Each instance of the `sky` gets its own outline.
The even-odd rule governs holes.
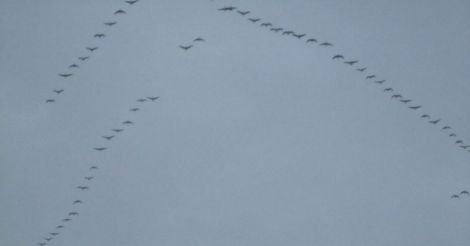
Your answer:
[[[118,0],[44,0],[0,0],[0,245],[36,245],[52,232],[61,232],[47,245],[182,245],[189,246],[234,245],[277,245],[376,246],[408,245],[413,246],[470,245],[470,196],[452,199],[451,195],[470,188],[470,154],[453,143],[458,139],[470,144],[470,117],[466,106],[470,103],[470,61],[470,1],[380,0],[303,0],[281,1],[141,0],[131,6]],[[301,39],[272,32],[246,18],[260,18],[284,29],[308,34]],[[388,87],[414,101],[405,105],[382,91]],[[217,10],[225,5],[251,11],[247,16]],[[352,67],[332,58],[336,53],[360,62]],[[306,42],[307,37],[332,42],[332,48]],[[369,73],[387,81],[382,86],[364,78]],[[441,120],[436,126],[420,118],[422,113]],[[61,222],[71,210],[80,213],[69,222]],[[135,102],[148,96],[161,96],[154,102]],[[105,39],[93,38],[94,33],[106,33]],[[107,21],[118,21],[112,28],[102,24]],[[61,78],[58,73],[74,73],[70,78]],[[124,132],[115,134],[110,129],[123,127]],[[117,9],[124,9],[128,14],[113,15]],[[91,58],[83,63],[76,58],[86,55]],[[86,192],[75,188],[80,185],[90,186]],[[134,125],[122,126],[124,120],[133,120]],[[187,52],[178,46],[194,44]],[[94,46],[100,47],[92,53],[84,48]],[[76,69],[67,68],[72,62],[81,65]],[[423,105],[419,110],[409,110],[411,105]],[[109,149],[99,152],[92,148],[103,146]],[[71,205],[75,199],[83,200],[83,204]],[[368,67],[364,73],[356,71],[358,67]],[[453,126],[451,131],[440,129],[445,125]],[[455,132],[458,138],[448,138],[449,132]],[[203,37],[205,42],[192,42],[197,37]],[[129,112],[132,107],[140,107],[140,112]],[[116,135],[110,142],[103,135]],[[44,103],[49,98],[55,98],[55,103]],[[59,96],[53,89],[65,89]],[[90,182],[83,179],[90,175],[95,177]]]

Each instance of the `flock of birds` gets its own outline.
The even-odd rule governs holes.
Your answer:
[[[325,41],[320,41],[316,38],[308,36],[306,33],[302,33],[292,30],[288,30],[280,26],[276,26],[271,22],[262,20],[261,18],[250,16],[251,11],[247,10],[242,10],[233,6],[226,6],[218,9],[218,10],[224,12],[234,12],[243,17],[247,17],[248,21],[272,32],[280,34],[282,36],[289,36],[301,41],[305,40],[304,43],[309,44],[317,44],[321,47],[325,47],[326,48],[335,46],[331,42]],[[434,125],[441,125],[440,128],[449,138],[453,139],[453,143],[459,148],[470,153],[470,144],[464,143],[464,140],[458,138],[457,134],[453,131],[451,126],[442,124],[442,118],[433,118],[430,114],[424,113],[419,113],[419,117],[428,123]],[[369,69],[364,66],[360,66],[359,60],[355,59],[348,59],[342,54],[335,54],[331,56],[331,60],[336,61],[342,61],[342,63],[353,68],[360,73],[368,73],[364,77],[365,80],[373,82],[378,85],[386,85],[387,83],[385,79],[379,79],[376,74],[365,72]],[[422,110],[423,106],[418,104],[412,104],[413,100],[404,96],[396,91],[393,87],[386,86],[383,90],[383,92],[389,95],[391,99],[396,100],[404,105],[409,109],[419,112],[418,110]],[[459,193],[461,195],[455,194],[451,195],[451,198],[458,198],[464,195],[468,195],[468,191],[464,190]]]

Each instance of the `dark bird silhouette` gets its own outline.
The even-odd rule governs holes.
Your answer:
[[[413,100],[407,99],[401,99],[400,102],[407,104],[408,103],[412,101]]]
[[[461,195],[465,195],[463,194],[468,195],[469,195],[469,192],[466,190],[464,190],[460,192]]]
[[[368,68],[364,67],[362,68],[361,68],[355,69],[360,72],[363,72]]]
[[[87,47],[86,49],[90,51],[91,52],[93,52],[99,48],[97,47]]]
[[[470,148],[470,145],[464,145],[460,146],[463,150],[464,149]]]
[[[455,144],[463,144],[463,141],[462,140],[459,140],[455,141]]]
[[[104,22],[104,24],[108,26],[112,26],[118,23],[116,22]]]
[[[70,73],[65,73],[67,74],[62,73],[58,75],[65,78],[72,76],[74,74]]]
[[[375,81],[375,83],[379,84],[383,84],[386,80],[379,80]]]
[[[368,75],[368,77],[367,75],[365,79],[372,79],[377,77],[374,75]]]
[[[80,214],[77,212],[69,212],[68,215],[71,216],[76,216]]]
[[[92,166],[88,169],[93,170],[95,170],[99,168],[96,166]]]
[[[61,229],[65,227],[63,225],[59,225],[55,227],[57,228],[55,229]]]
[[[50,235],[55,236],[59,235],[59,233],[55,232],[51,233],[49,233]]]
[[[161,97],[157,96],[155,97],[147,97],[149,100],[154,101],[159,99]]]
[[[294,32],[289,30],[287,31],[285,31],[281,34],[284,35],[289,35],[294,34]]]
[[[124,129],[113,129],[111,130],[117,133],[124,131]]]
[[[307,35],[305,34],[298,34],[292,33],[293,36],[299,39],[300,39],[305,36]]]
[[[107,140],[112,140],[110,139],[114,138],[114,135],[109,135],[111,136],[102,136],[103,138]]]
[[[87,186],[77,186],[77,189],[84,190],[86,190],[90,188]]]
[[[238,10],[237,12],[242,15],[244,16],[250,13],[250,11],[244,11]]]
[[[43,239],[46,240],[48,242],[52,240],[54,238],[50,237],[47,237]]]
[[[230,6],[226,7],[224,7],[219,9],[219,11],[232,11],[236,9],[236,7]]]
[[[136,100],[138,102],[146,102],[147,100],[148,99],[141,98]]]
[[[107,149],[106,147],[95,147],[94,150],[101,151],[103,151]]]
[[[283,30],[284,29],[279,27],[277,28],[270,28],[271,31],[278,32]]]
[[[418,106],[420,105],[416,106],[411,106],[408,108],[415,110],[416,110],[422,107],[423,106]]]
[[[67,222],[72,220],[70,218],[66,218],[61,221]]]
[[[83,61],[87,60],[88,59],[90,58],[87,56],[83,57],[79,57],[77,58]]]
[[[393,92],[393,88],[386,88],[385,87],[384,92]]]
[[[255,23],[261,20],[260,18],[248,18],[248,20],[254,23]]]
[[[440,122],[442,120],[440,119],[436,119],[438,120],[429,121],[429,123],[434,124],[436,124]]]
[[[103,38],[107,36],[103,33],[97,33],[96,35],[95,33],[93,37],[96,38]]]
[[[138,0],[128,0],[124,2],[129,3],[127,4],[132,5],[138,2]]]
[[[452,199],[456,198],[454,199],[459,198],[459,196],[455,194],[454,193],[451,197]]]
[[[130,125],[134,124],[132,121],[128,120],[124,121],[121,123],[124,125]]]
[[[359,62],[358,60],[354,60],[352,61],[345,61],[344,63],[352,66],[353,65]]]
[[[333,46],[334,45],[328,42],[324,42],[319,45],[321,46],[325,46],[325,47],[329,46]]]
[[[89,181],[92,181],[90,180],[94,179],[94,176],[86,176],[83,178]]]
[[[391,96],[392,99],[401,98],[403,97],[399,94],[395,94]]]
[[[448,135],[450,136],[448,137],[454,137],[458,136],[454,133],[452,133]]]
[[[52,90],[57,94],[59,94],[63,92],[65,90],[63,89],[59,89],[57,90]]]
[[[261,26],[266,27],[272,26],[272,23],[266,22],[264,23],[262,23]]]
[[[46,103],[53,103],[56,101],[53,99],[48,99],[47,98]]]
[[[193,47],[193,45],[191,45],[185,46],[182,45],[178,46],[182,49],[184,49],[186,51]]]
[[[442,130],[452,129],[451,128],[450,126],[445,126],[441,128],[443,129]]]
[[[75,204],[79,204],[84,203],[80,200],[76,200],[72,203],[75,205]]]
[[[340,59],[344,59],[344,56],[339,54],[338,54],[334,56],[333,55],[332,60]]]
[[[141,109],[137,108],[131,108],[130,111],[135,112],[139,111]]]
[[[69,68],[78,68],[79,66],[78,65],[74,63],[74,64],[69,65]]]
[[[126,12],[124,10],[120,9],[114,12],[115,15],[120,14],[126,14]]]
[[[421,114],[421,118],[429,118],[431,117],[427,114],[423,114],[422,116]]]
[[[192,41],[195,42],[201,42],[205,41],[203,38],[199,37],[197,37],[197,38]]]
[[[47,244],[43,242],[39,242],[41,243],[36,243],[40,246],[45,246]]]

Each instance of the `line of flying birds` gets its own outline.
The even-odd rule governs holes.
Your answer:
[[[331,42],[325,41],[320,41],[316,38],[312,37],[308,37],[306,33],[301,33],[291,30],[287,30],[282,27],[276,26],[272,23],[267,21],[264,21],[260,18],[254,17],[250,17],[251,11],[247,10],[241,10],[233,6],[226,6],[218,9],[218,10],[224,12],[235,12],[244,17],[246,16],[249,22],[256,24],[272,32],[281,34],[283,36],[291,36],[299,40],[305,40],[306,44],[314,43],[322,47],[331,47],[335,46]],[[410,105],[413,101],[412,99],[406,98],[401,94],[396,92],[394,88],[390,87],[384,87],[383,92],[389,95],[391,99],[395,100],[401,103],[411,110],[419,110],[423,108],[423,106],[418,104]],[[470,144],[466,144],[462,139],[459,139],[456,133],[452,131],[452,127],[448,125],[441,125],[441,131],[445,133],[449,138],[453,139],[453,143],[461,149],[470,152]],[[354,68],[357,72],[362,73],[366,72],[368,68],[364,66],[359,66],[359,60],[353,59],[346,59],[344,55],[340,54],[335,54],[330,58],[334,61],[342,61],[344,64]],[[441,124],[442,118],[433,118],[428,114],[424,113],[420,113],[419,116],[421,119],[426,120],[429,124],[436,125]],[[365,80],[373,82],[378,85],[382,85],[386,84],[386,79],[377,79],[377,75],[369,73],[364,76]],[[468,195],[468,191],[464,190],[458,194],[461,195]],[[459,198],[459,195],[453,194],[451,198]]]

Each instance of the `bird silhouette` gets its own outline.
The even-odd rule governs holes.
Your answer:
[[[128,120],[124,121],[121,123],[124,125],[130,125],[134,124],[132,121]]]
[[[267,27],[272,26],[272,23],[266,22],[265,23],[261,23],[260,26]]]
[[[305,36],[307,35],[305,34],[298,34],[292,33],[293,36],[299,39],[300,39]]]
[[[413,106],[407,107],[414,110],[416,110],[422,107],[423,106],[418,106],[420,105],[416,106]]]
[[[43,239],[46,240],[48,242],[52,240],[54,238],[50,237],[47,237]]]
[[[41,246],[45,246],[47,244],[43,242],[39,242],[41,243],[37,243],[37,245]]]
[[[362,68],[361,68],[355,69],[360,72],[363,72],[368,68],[364,67]]]
[[[94,179],[94,176],[86,176],[83,178],[89,181],[92,181],[90,180]]]
[[[454,137],[458,136],[454,133],[452,133],[448,135],[450,136],[448,137]]]
[[[110,139],[114,138],[114,135],[109,135],[111,136],[102,136],[103,138],[107,140],[112,140]]]
[[[375,83],[379,84],[383,84],[386,80],[379,80],[375,81]]]
[[[80,200],[76,200],[72,203],[75,205],[75,204],[79,204],[84,203]]]
[[[121,9],[118,10],[114,12],[115,15],[120,14],[126,14],[126,11],[125,11]]]
[[[87,186],[77,186],[77,189],[84,190],[86,190],[90,188]]]
[[[345,61],[344,63],[352,66],[353,65],[359,62],[360,61],[354,60],[352,61]]]
[[[201,42],[205,41],[203,38],[199,37],[197,37],[197,38],[192,41],[195,42]]]
[[[88,59],[90,58],[87,56],[83,57],[79,57],[77,58],[83,61],[87,60]]]
[[[226,7],[220,8],[219,11],[232,11],[236,9],[237,8],[232,6],[228,6]]]
[[[407,99],[401,99],[400,102],[407,104],[408,103],[412,101],[413,100]]]
[[[442,130],[452,129],[451,128],[450,126],[445,126],[441,128],[443,129]]]
[[[65,227],[63,225],[59,225],[55,227],[57,228],[55,229],[61,229]]]
[[[285,31],[281,34],[284,35],[289,35],[294,34],[294,32],[289,30],[287,31]]]
[[[344,59],[344,56],[339,54],[335,55],[332,57],[332,60],[340,59]]]
[[[238,10],[237,12],[242,15],[244,16],[250,13],[250,11],[244,11]]]
[[[255,23],[261,20],[260,18],[248,18],[248,20],[254,23]]]
[[[387,92],[393,92],[394,91],[393,88],[386,88],[382,91]]]
[[[62,219],[62,221],[67,222],[71,221],[71,219],[69,218],[64,218],[66,219]]]
[[[80,214],[77,212],[69,212],[68,215],[71,216],[76,216]]]
[[[129,3],[127,4],[132,5],[138,2],[138,0],[128,0],[124,2]]]
[[[368,75],[368,77],[367,75],[365,79],[372,79],[377,77],[374,75]]]
[[[422,116],[421,114],[421,118],[429,118],[431,117],[427,114],[423,114]]]
[[[459,140],[455,141],[455,144],[463,144],[463,141],[462,140]]]
[[[46,103],[53,103],[56,101],[53,99],[48,99],[47,98]]]
[[[395,94],[391,96],[392,99],[401,98],[402,98],[402,95],[398,94]]]
[[[100,152],[105,150],[108,148],[104,147],[95,147],[94,150],[100,151]]]
[[[465,149],[470,148],[470,145],[463,145],[458,147],[461,147],[459,148]]]
[[[270,28],[271,31],[278,32],[283,30],[284,29],[279,27],[277,28]]]
[[[461,195],[465,195],[463,194],[468,195],[469,195],[469,192],[466,190],[464,190],[460,192]]]
[[[78,68],[79,66],[78,65],[74,63],[74,64],[69,65],[69,68]]]
[[[451,197],[452,199],[456,199],[460,197],[459,196],[455,194],[454,193]]]
[[[130,111],[135,112],[139,111],[141,109],[137,108],[131,108]]]
[[[97,47],[87,47],[85,48],[91,52],[93,52],[99,48]]]
[[[104,22],[104,24],[108,26],[112,26],[118,23],[114,21],[115,22]]]
[[[57,90],[52,90],[57,94],[59,94],[63,92],[65,90],[63,89],[59,89]]]
[[[438,120],[428,121],[428,122],[432,124],[436,124],[440,122],[442,120],[440,119],[436,119]]]
[[[73,75],[72,73],[64,73],[66,74],[62,73],[58,75],[65,78],[67,78]]]
[[[183,46],[184,45],[179,45],[180,48],[185,50],[186,51],[193,47],[193,45]]]
[[[97,33],[96,35],[95,33],[93,37],[96,38],[103,38],[107,36],[103,33]]]
[[[49,233],[50,235],[55,236],[59,235],[59,233],[57,232],[52,232],[54,233]]]
[[[327,46],[332,46],[334,45],[328,42],[324,42],[319,45],[322,46],[329,47]]]
[[[124,131],[124,129],[113,129],[111,130],[117,133]]]
[[[147,97],[149,100],[154,101],[159,99],[161,97],[157,96],[155,97]]]
[[[147,100],[148,99],[141,98],[136,100],[138,102],[146,102]]]

